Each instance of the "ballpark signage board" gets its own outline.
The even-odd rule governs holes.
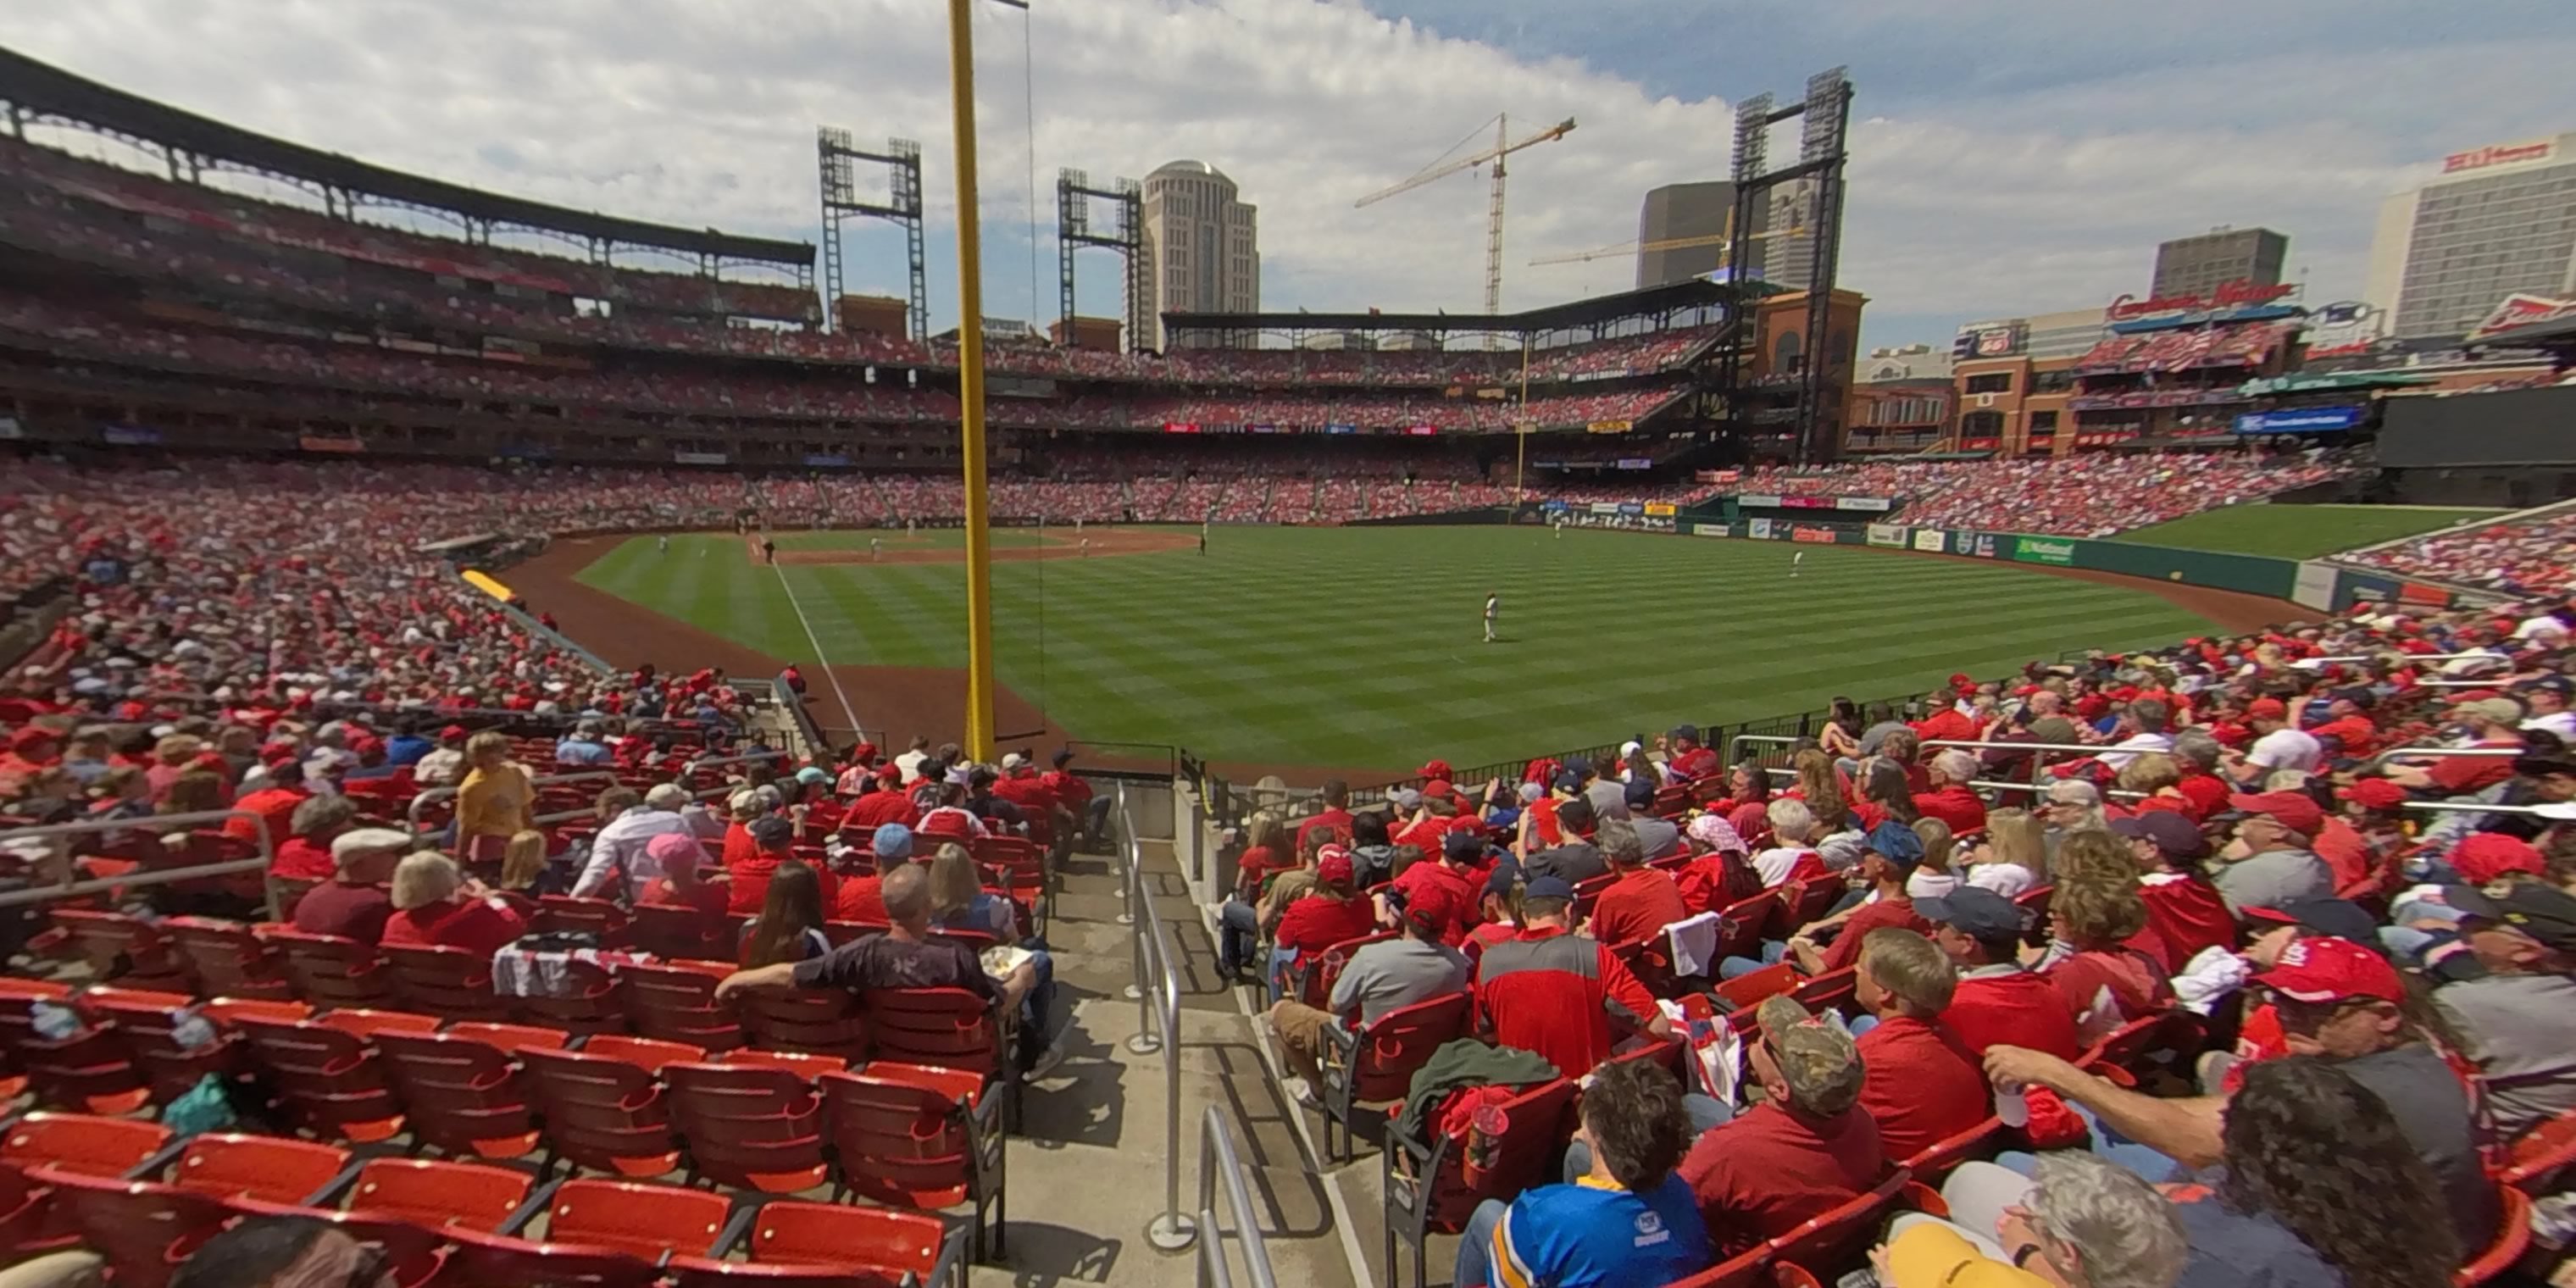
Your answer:
[[[1892,501],[1886,498],[1872,497],[1839,497],[1834,499],[1834,509],[1845,511],[1885,512],[1892,508]]]
[[[1677,508],[1673,503],[1657,502],[1644,504],[1643,513],[1648,516],[1671,517],[1677,515]]]
[[[1694,535],[1702,537],[1726,538],[1731,536],[1728,525],[1723,523],[1695,523],[1692,530]]]
[[[1633,427],[1633,422],[1628,420],[1603,420],[1590,422],[1586,426],[1587,432],[1598,434],[1619,433],[1629,432]]]
[[[1598,515],[1615,515],[1621,512],[1621,503],[1602,502],[1590,503],[1589,512]]]
[[[2576,301],[2515,292],[2501,302],[2465,339],[2471,343],[2495,334],[2525,326],[2558,320],[2576,313]]]
[[[103,431],[104,441],[112,445],[147,446],[160,444],[163,440],[163,434],[156,428],[122,425],[106,425]]]
[[[2238,279],[2220,284],[2211,295],[2187,294],[2142,298],[2127,294],[2116,297],[2106,309],[2106,321],[2123,321],[2165,314],[2184,314],[2271,304],[2288,296],[2298,289],[2295,284],[2256,285],[2251,279]]]
[[[710,465],[721,466],[729,463],[729,457],[723,453],[683,451],[674,451],[674,463],[685,465]]]
[[[1769,539],[1772,535],[1773,520],[1763,518],[1755,518],[1748,521],[1748,536],[1753,539]]]
[[[1919,552],[1936,553],[1943,553],[1946,548],[1947,533],[1937,529],[1919,529],[1914,532],[1912,540],[1914,549]]]
[[[1831,528],[1800,525],[1792,531],[1792,539],[1799,543],[1822,544],[1836,544],[1839,539],[1837,531]]]
[[[1615,461],[1615,469],[1626,471],[1639,471],[1652,469],[1654,463],[1651,458],[1620,458]]]
[[[2554,157],[2556,139],[2552,137],[2521,142],[2486,146],[2450,155],[2445,158],[2442,173],[2451,174],[2478,170],[2501,165],[2522,164],[2549,160]]]
[[[1906,544],[1906,529],[1900,525],[1880,524],[1869,524],[1866,529],[1866,543],[1873,546],[1903,548]]]
[[[1742,494],[1737,498],[1740,506],[1747,508],[1778,508],[1782,502],[1781,496],[1770,494]]]
[[[2239,434],[2315,432],[2349,429],[2362,423],[2366,411],[2358,405],[2339,405],[2324,407],[2285,409],[2266,412],[2241,414],[2234,419],[2234,431]]]
[[[2017,561],[2071,567],[2075,549],[2073,542],[2024,536],[2016,538],[2013,558]]]

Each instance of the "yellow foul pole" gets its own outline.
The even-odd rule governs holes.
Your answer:
[[[986,476],[984,370],[980,278],[980,230],[977,200],[977,160],[970,0],[949,0],[956,180],[958,197],[958,260],[961,305],[960,348],[963,471],[968,590],[968,700],[963,745],[968,756],[980,763],[995,760],[995,685],[992,647],[991,554]]]

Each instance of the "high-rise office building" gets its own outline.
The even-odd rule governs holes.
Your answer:
[[[1730,181],[1707,181],[1666,185],[1649,191],[1641,204],[1635,286],[1640,289],[1671,284],[1714,272],[1722,265],[1725,247],[1717,240],[1724,236],[1735,189]],[[1660,242],[1706,239],[1708,244],[1667,249],[1649,249]]]
[[[1804,291],[1812,285],[1814,269],[1816,214],[1819,185],[1813,179],[1798,179],[1777,185],[1764,194],[1752,232],[1759,238],[1750,242],[1748,263],[1761,280],[1792,291]]]
[[[2207,233],[2165,241],[2158,246],[2151,292],[2153,297],[2211,296],[2221,284],[2246,280],[2259,287],[2279,284],[2286,256],[2287,236],[2265,228],[2219,228]]]
[[[1256,207],[1238,200],[1236,184],[1223,173],[1202,161],[1186,160],[1164,164],[1142,181],[1145,273],[1150,289],[1154,349],[1168,348],[1162,317],[1165,312],[1254,312],[1260,308]]]
[[[2431,341],[2460,339],[2511,293],[2566,296],[2576,289],[2576,132],[2482,147],[2445,157],[2438,176],[2383,200],[2371,253],[2364,299],[2384,312],[2393,339]]]

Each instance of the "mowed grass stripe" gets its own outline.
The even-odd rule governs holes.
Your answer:
[[[1777,544],[1485,528],[1219,529],[1205,558],[1192,551],[995,565],[996,666],[1004,682],[1086,737],[1178,742],[1217,759],[1341,765],[1414,763],[1431,752],[1466,760],[1495,759],[1663,727],[1679,719],[1726,720],[1815,706],[1837,692],[1867,698],[1932,687],[1954,669],[1992,675],[2073,648],[2143,646],[2209,628],[2147,590],[2065,580],[2014,567],[1815,546],[1792,579],[1789,547]],[[962,660],[964,572],[957,564],[852,564],[787,568],[832,662],[951,667]],[[584,572],[584,580],[782,657],[812,659],[774,572],[743,563],[738,540],[718,536],[724,554],[655,556],[649,537],[627,543]],[[1479,610],[1486,589],[1502,590],[1504,645],[1481,644]]]

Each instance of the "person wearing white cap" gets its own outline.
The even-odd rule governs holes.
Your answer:
[[[339,936],[370,945],[377,943],[394,908],[386,885],[403,855],[414,847],[411,834],[392,828],[362,828],[341,834],[332,841],[331,851],[336,870],[334,878],[309,890],[296,902],[291,919],[296,929],[307,933]]]

